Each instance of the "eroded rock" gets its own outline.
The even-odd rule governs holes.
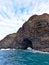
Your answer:
[[[37,50],[48,49],[49,47],[49,14],[45,14],[47,13],[40,15],[34,15],[30,17],[28,21],[26,21],[23,25],[17,32],[17,33],[6,36],[3,40],[0,41],[0,48],[9,48],[7,47],[11,48],[22,49],[27,49],[27,47],[30,47]]]

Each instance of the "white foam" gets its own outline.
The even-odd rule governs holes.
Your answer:
[[[35,53],[40,53],[49,54],[49,52],[46,52],[35,50],[33,48],[32,52]]]
[[[46,54],[44,53],[49,54],[49,52],[45,52],[37,50],[35,50],[30,47],[28,47],[27,50],[31,51],[29,52],[38,53],[43,53]]]
[[[28,47],[27,50],[32,50],[32,48],[30,47]]]
[[[4,48],[0,49],[1,50],[16,50],[14,49],[9,49],[11,48],[3,49]]]
[[[49,54],[49,52],[45,52],[37,50],[35,50],[30,47],[29,47],[26,49],[30,52],[36,53],[40,53]],[[17,50],[13,48],[13,49],[8,48],[6,49],[3,48],[1,49],[0,50]],[[19,50],[20,50],[20,49],[19,48]]]

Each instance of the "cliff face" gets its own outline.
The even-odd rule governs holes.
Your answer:
[[[17,34],[16,32],[14,38],[12,35],[14,34],[10,35],[9,35],[2,40],[0,42],[0,48],[4,47],[2,48],[9,48],[7,47],[11,48],[22,49],[27,49],[25,48],[30,47],[37,50],[42,50],[46,51],[44,50],[48,51],[49,49],[49,14],[43,14],[41,15],[34,15],[30,17],[28,21],[26,21],[23,25],[17,32]],[[9,38],[8,39],[8,37],[9,37]]]
[[[6,48],[4,49],[9,48],[15,48],[16,43],[15,39],[16,35],[16,33],[12,33],[14,34],[7,35],[4,39],[0,41],[0,49],[2,48]]]

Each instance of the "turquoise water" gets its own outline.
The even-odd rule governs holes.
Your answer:
[[[49,65],[49,54],[43,53],[37,53],[31,52],[27,50],[0,50],[0,65]]]

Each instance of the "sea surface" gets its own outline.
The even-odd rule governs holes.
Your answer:
[[[46,52],[46,53],[34,51],[26,50],[14,50],[10,49],[12,50],[0,50],[0,65],[49,65],[49,53]]]

